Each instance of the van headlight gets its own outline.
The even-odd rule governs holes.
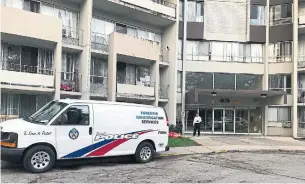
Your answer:
[[[12,148],[16,148],[17,146],[18,138],[18,134],[13,132],[1,132],[1,146],[6,147]]]

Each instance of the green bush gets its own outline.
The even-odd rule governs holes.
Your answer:
[[[183,124],[179,123],[176,125],[170,125],[169,127],[169,131],[172,132],[178,133],[182,133],[182,125]]]

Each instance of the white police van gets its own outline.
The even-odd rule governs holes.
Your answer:
[[[45,172],[51,169],[54,165],[56,160],[65,159],[77,159],[99,157],[129,155],[134,155],[136,162],[145,163],[151,161],[155,152],[169,151],[168,142],[168,133],[169,129],[167,115],[163,108],[136,104],[83,100],[74,100],[66,99],[62,100],[52,101],[28,118],[9,120],[0,124],[1,128],[1,159],[8,161],[21,162],[26,170],[30,172],[37,173]]]

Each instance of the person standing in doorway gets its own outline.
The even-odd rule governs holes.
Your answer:
[[[200,118],[199,113],[196,113],[196,115],[193,122],[194,129],[193,134],[193,136],[195,136],[197,131],[198,131],[198,136],[200,136],[200,125],[202,121],[201,116]]]

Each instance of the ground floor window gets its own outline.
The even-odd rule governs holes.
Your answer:
[[[193,119],[198,111],[200,117],[202,118],[201,129],[203,132],[222,133],[262,133],[262,107],[206,107],[194,106],[185,107],[187,111],[186,116],[186,125],[185,127],[186,131],[193,131]]]

